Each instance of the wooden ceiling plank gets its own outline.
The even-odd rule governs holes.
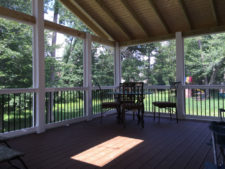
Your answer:
[[[142,39],[133,40],[120,42],[120,46],[122,47],[124,46],[128,46],[140,44],[154,42],[159,41],[163,41],[168,40],[175,39],[175,34],[171,34],[173,33],[169,34],[157,36],[154,36]],[[217,26],[209,28],[205,27],[207,28],[195,29],[182,32],[183,37],[187,37],[198,36],[204,35],[206,34],[219,33],[225,32],[225,25],[220,25],[222,26]]]
[[[213,16],[215,22],[217,26],[219,25],[218,18],[215,6],[215,1],[213,0],[209,0],[211,9]]]
[[[99,7],[108,15],[121,30],[127,37],[128,39],[132,39],[134,38],[131,32],[124,26],[122,22],[120,22],[117,18],[112,12],[110,9],[105,6],[102,0],[95,0]]]
[[[82,21],[94,32],[101,37],[104,38],[108,39],[108,36],[104,35],[106,34],[88,18],[75,6],[68,0],[60,0],[65,6],[66,7],[73,13]]]
[[[115,39],[109,34],[111,33],[107,32],[103,25],[100,24],[87,13],[76,1],[77,0],[70,0],[72,4],[78,8],[83,14],[97,26],[108,38],[108,39],[113,40]]]
[[[97,36],[93,35],[91,35],[92,39],[92,41],[102,44],[113,47],[115,46],[115,41],[113,41],[101,38]]]
[[[145,33],[146,34],[149,36],[151,36],[151,34],[144,24],[143,23],[140,18],[129,4],[127,1],[128,0],[121,0],[121,2],[125,8],[126,8],[129,13],[132,18],[133,16],[133,19],[137,22],[140,27]]]
[[[178,0],[179,3],[181,7],[183,13],[185,17],[185,19],[188,24],[190,29],[193,29],[193,25],[188,14],[187,9],[183,1],[184,0]]]
[[[159,19],[161,23],[164,27],[167,32],[168,33],[172,32],[170,31],[169,27],[163,18],[158,9],[153,1],[154,0],[148,0],[148,1],[154,12],[157,16]]]
[[[175,38],[175,34],[165,34],[167,35],[156,36],[152,36],[147,38],[134,40],[127,41],[121,42],[119,43],[121,47],[135,45],[146,43],[161,41],[172,39],[174,39]]]

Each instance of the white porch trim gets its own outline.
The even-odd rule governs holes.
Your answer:
[[[45,68],[44,47],[44,9],[43,0],[33,0],[33,15],[34,15],[36,19],[36,23],[33,28],[33,82],[34,88],[37,88],[36,103],[36,128],[37,133],[41,133],[45,131]]]
[[[119,86],[119,85],[121,81],[121,72],[122,72],[121,68],[121,64],[120,49],[118,41],[115,45],[114,52],[114,86]]]
[[[182,86],[186,85],[184,83],[185,76],[184,61],[184,40],[181,32],[176,32],[176,81],[182,82],[180,83],[182,84],[178,87],[177,92],[177,108],[178,118],[183,119],[185,116],[185,109],[184,105],[185,101],[184,95],[184,91],[182,88]]]
[[[83,76],[84,80],[84,87],[88,88],[87,89],[85,95],[85,114],[87,118],[87,120],[91,120],[92,118],[92,84],[92,63],[91,48],[91,44],[92,40],[91,39],[91,35],[88,33],[86,33],[86,37],[84,43],[84,57],[83,62],[84,72]]]

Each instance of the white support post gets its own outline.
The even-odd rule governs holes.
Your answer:
[[[115,49],[114,52],[114,86],[119,86],[119,85],[121,81],[121,64],[120,49],[119,44],[117,41],[114,48]]]
[[[182,82],[180,83],[182,84],[178,87],[177,92],[177,108],[178,118],[183,119],[185,116],[185,108],[184,89],[183,91],[182,86],[184,86],[185,71],[184,66],[184,41],[181,32],[176,32],[176,81]]]
[[[92,118],[92,84],[92,65],[91,48],[91,35],[88,33],[86,33],[86,37],[84,41],[84,58],[83,62],[84,68],[84,87],[86,87],[87,88],[85,96],[85,114],[87,118],[87,120],[91,120]]]
[[[33,87],[39,89],[37,90],[36,101],[36,131],[37,133],[41,133],[45,131],[45,72],[44,51],[44,5],[43,0],[33,0],[33,15],[34,15],[36,19],[36,23],[33,28]]]

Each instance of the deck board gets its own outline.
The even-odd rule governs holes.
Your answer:
[[[41,134],[32,134],[9,140],[10,145],[20,151],[25,152],[24,160],[30,169],[101,169],[99,168],[108,169],[170,169],[199,169],[204,168],[204,164],[206,161],[213,162],[211,147],[206,144],[210,139],[210,132],[208,128],[209,123],[196,121],[181,121],[177,124],[175,120],[161,119],[160,123],[149,117],[145,117],[145,128],[143,129],[134,122],[131,116],[128,116],[125,130],[122,125],[117,124],[115,116],[104,117],[103,124],[100,124],[99,119],[97,119],[87,122],[83,122],[49,130]],[[82,152],[114,138],[119,136],[134,139],[144,140],[140,144],[124,153],[102,167],[92,164],[71,159],[71,157],[79,154]],[[96,153],[96,157],[88,157],[100,162],[105,160],[97,158],[101,150],[95,149]],[[0,169],[10,169],[12,168],[5,163],[0,164]],[[120,146],[125,148],[126,142],[123,142],[124,146]],[[108,151],[106,146],[105,152]]]

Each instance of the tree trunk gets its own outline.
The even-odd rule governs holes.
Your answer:
[[[56,50],[55,48],[57,40],[57,32],[53,32],[52,37],[52,46],[53,48],[51,52],[51,57],[55,59],[56,55]],[[58,19],[59,9],[59,5],[58,1],[55,0],[54,8],[54,12],[53,21],[55,23],[57,23]],[[51,83],[49,83],[53,85],[55,82],[55,68],[53,64],[50,69],[51,71],[51,75],[50,77]],[[52,111],[52,110],[54,103],[54,92],[51,92],[50,103],[47,104],[51,106],[51,111]],[[54,114],[53,112],[49,112],[48,113],[48,118],[54,121]]]

